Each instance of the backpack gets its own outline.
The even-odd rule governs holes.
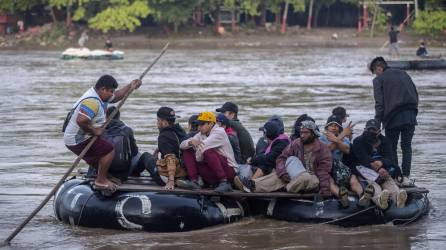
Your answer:
[[[130,139],[124,130],[127,126],[122,126],[118,128],[106,130],[103,136],[106,140],[113,144],[114,148],[115,154],[110,167],[110,172],[112,173],[119,172],[123,172],[127,173],[130,167],[132,158],[130,143]]]
[[[92,98],[96,99],[100,101],[100,99],[96,97],[92,96],[88,97],[87,97],[79,101],[67,114],[64,121],[62,128],[62,132],[65,132],[66,128],[68,125],[71,118],[74,113],[74,112],[78,106],[83,101],[87,99]]]

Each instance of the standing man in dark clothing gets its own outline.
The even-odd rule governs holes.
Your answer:
[[[246,129],[241,123],[238,119],[238,106],[231,102],[225,102],[221,108],[215,110],[224,114],[230,121],[231,126],[236,132],[238,136],[240,145],[241,154],[242,162],[246,162],[248,158],[252,157],[255,153],[254,143],[252,137]]]
[[[388,34],[389,36],[389,53],[391,57],[394,53],[397,58],[399,55],[398,36],[398,34],[401,32],[398,30],[394,30],[396,29],[392,26],[391,25],[391,29]]]
[[[168,190],[173,190],[175,178],[184,177],[186,176],[186,171],[180,164],[180,144],[186,137],[186,133],[178,123],[175,123],[176,117],[175,112],[172,108],[166,107],[161,107],[157,112],[157,125],[160,132],[158,138],[158,150],[161,155],[161,159],[157,160],[157,164],[159,175],[167,176],[168,178],[165,188]]]
[[[418,104],[419,99],[417,89],[410,76],[404,71],[397,69],[388,68],[385,60],[381,57],[377,57],[370,63],[370,69],[376,76],[373,80],[374,95],[375,103],[375,119],[384,126],[386,137],[390,140],[392,148],[392,155],[390,160],[396,165],[398,165],[397,146],[400,135],[401,137],[402,163],[403,185],[410,185],[409,177],[411,168],[412,150],[411,144],[417,122]]]

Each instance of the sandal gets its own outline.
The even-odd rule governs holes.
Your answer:
[[[338,192],[339,198],[339,200],[343,208],[345,208],[349,206],[348,191],[345,187],[340,187],[339,190],[339,194]]]
[[[115,183],[111,182],[108,185],[98,184],[95,182],[93,186],[94,189],[98,191],[110,193],[110,194],[114,193],[117,189],[118,186]]]
[[[370,201],[373,196],[373,195],[375,191],[373,185],[369,184],[364,191],[363,195],[360,198],[358,202],[358,206],[365,207],[371,206],[370,205]]]
[[[111,175],[108,175],[107,177],[110,181],[119,186],[120,185],[122,184],[122,181],[118,178]]]

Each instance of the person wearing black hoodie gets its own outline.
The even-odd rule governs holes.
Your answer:
[[[283,149],[289,145],[290,141],[289,137],[283,133],[281,133],[281,128],[276,121],[269,121],[261,128],[264,133],[264,137],[267,138],[267,146],[264,152],[257,153],[255,156],[248,160],[248,164],[250,164],[252,169],[253,174],[250,179],[243,176],[236,176],[234,179],[234,184],[239,190],[247,192],[256,191],[256,186],[264,185],[261,178],[259,178],[271,173],[275,169],[277,157],[282,153]]]
[[[400,136],[401,138],[402,163],[401,163],[403,178],[403,185],[410,185],[409,177],[411,168],[412,152],[411,144],[417,122],[418,104],[419,98],[416,86],[409,75],[405,71],[397,69],[389,68],[386,61],[381,57],[375,57],[370,64],[370,69],[376,76],[373,80],[373,84],[375,104],[375,120],[382,124],[385,130],[385,134],[391,144],[391,155],[390,160],[396,165],[398,165],[397,147]]]
[[[166,107],[161,107],[157,113],[157,125],[159,129],[158,144],[158,151],[161,155],[161,159],[157,159],[157,168],[159,175],[166,176],[168,177],[165,187],[168,191],[174,189],[175,178],[186,177],[186,170],[181,166],[180,161],[181,158],[180,153],[181,153],[179,145],[187,136],[187,135],[183,128],[177,123],[175,123],[176,117],[175,112],[172,108]]]

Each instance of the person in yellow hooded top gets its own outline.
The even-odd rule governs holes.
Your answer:
[[[186,184],[191,188],[198,188],[198,176],[200,176],[206,184],[216,186],[215,192],[228,192],[232,191],[231,183],[238,169],[237,163],[235,159],[233,150],[225,130],[216,123],[216,116],[211,112],[206,111],[200,113],[196,121],[198,125],[199,133],[189,139],[183,141],[179,146],[183,151],[183,161],[191,182]],[[187,185],[181,185],[177,182],[178,186],[184,187]]]

